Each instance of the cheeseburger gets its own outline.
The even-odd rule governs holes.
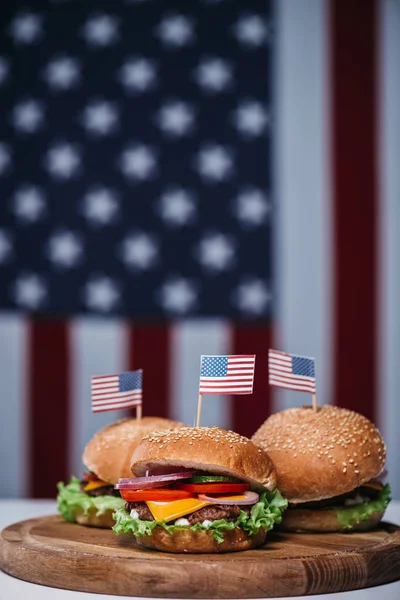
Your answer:
[[[390,500],[390,487],[383,482],[386,453],[385,445],[379,432],[370,420],[355,412],[333,406],[319,406],[316,413],[311,407],[293,408],[277,413],[268,418],[253,436],[252,441],[268,452],[276,467],[280,491],[289,500],[289,507],[283,518],[282,527],[292,531],[308,531],[327,532],[371,529],[379,523]]]
[[[143,436],[155,429],[164,429],[180,427],[180,423],[167,419],[155,417],[145,417],[140,420],[132,418],[122,419],[98,431],[86,446],[82,459],[86,469],[81,480],[73,477],[67,485],[59,482],[57,499],[59,512],[65,520],[95,527],[110,528],[116,523],[112,517],[114,511],[124,506],[125,502],[121,498],[120,492],[114,489],[114,484],[122,477],[132,477],[130,469],[130,460],[133,452],[139,444]]]
[[[126,505],[115,513],[116,524],[113,529],[115,533],[133,534],[138,544],[147,548],[170,552],[208,553],[240,551],[263,545],[268,531],[281,521],[281,514],[287,505],[276,488],[276,472],[272,462],[264,450],[255,446],[250,440],[233,432],[214,427],[187,427],[168,431],[158,431],[145,436],[133,454],[131,468],[136,478],[121,478],[117,486]]]

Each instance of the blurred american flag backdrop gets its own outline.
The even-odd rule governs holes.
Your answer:
[[[316,357],[317,400],[354,409],[377,421],[388,443],[390,480],[396,497],[400,498],[398,426],[400,422],[399,330],[400,276],[397,270],[400,181],[396,161],[400,155],[400,11],[398,0],[168,0],[28,0],[2,3],[0,43],[0,375],[1,387],[0,450],[3,461],[0,496],[54,497],[56,481],[80,474],[82,448],[96,430],[128,412],[91,413],[90,384],[91,376],[143,368],[143,414],[170,417],[195,424],[200,355],[257,354],[253,395],[245,399],[213,396],[203,404],[202,424],[232,428],[250,437],[271,412],[311,400],[310,396],[268,387],[268,348]]]

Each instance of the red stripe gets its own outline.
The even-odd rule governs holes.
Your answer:
[[[272,344],[272,330],[269,324],[243,324],[235,326],[232,333],[232,353],[238,354],[251,352],[256,355],[255,367],[254,392],[245,399],[232,396],[232,429],[243,435],[251,437],[265,419],[269,416],[271,407],[271,391],[268,381],[268,350]]]
[[[378,209],[377,186],[377,96],[378,0],[331,0],[331,87],[333,95],[333,162],[335,274],[334,380],[335,384],[334,398],[337,404],[359,411],[373,420],[376,415],[376,300],[375,295],[377,287],[377,223]]]
[[[29,434],[28,453],[29,495],[34,498],[54,498],[56,494],[56,485],[58,481],[67,481],[70,475],[68,464],[70,385],[69,327],[64,321],[42,320],[33,320],[28,327],[28,370]]]
[[[170,409],[169,397],[170,391],[170,343],[171,339],[170,330],[167,325],[130,325],[128,335],[129,344],[128,355],[129,364],[128,370],[143,369],[143,415],[148,416],[170,417]]]

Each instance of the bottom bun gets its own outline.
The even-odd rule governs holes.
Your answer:
[[[341,532],[362,531],[369,530],[377,526],[382,518],[385,511],[375,512],[366,520],[353,524],[351,528],[347,528],[339,522],[335,509],[292,509],[288,508],[284,513],[282,518],[282,522],[279,527],[281,530],[307,532]]]
[[[257,534],[250,536],[239,528],[224,532],[224,542],[218,543],[214,538],[212,532],[208,531],[193,531],[189,529],[176,530],[172,535],[161,527],[156,527],[153,531],[151,536],[136,537],[137,545],[165,552],[180,553],[221,553],[241,551],[259,547],[263,545],[266,538],[266,533],[262,527]]]
[[[89,509],[88,514],[84,514],[83,510],[79,508],[75,513],[75,521],[79,524],[92,527],[105,528],[111,528],[115,525],[115,521],[112,516],[115,510],[106,510],[103,514],[97,515],[97,510],[93,508]]]

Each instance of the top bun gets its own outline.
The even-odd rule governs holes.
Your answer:
[[[206,471],[218,475],[236,477],[251,484],[254,488],[274,490],[276,486],[276,472],[273,464],[269,457],[261,448],[257,448],[250,440],[236,433],[215,427],[185,427],[168,431],[158,431],[145,436],[140,444],[133,454],[131,467],[133,473],[137,476],[144,476],[147,471],[167,472],[177,468]]]
[[[317,413],[310,407],[293,408],[271,415],[252,437],[252,441],[267,451],[274,463],[278,474],[278,485],[282,495],[292,503],[315,501],[339,495],[350,491],[380,474],[385,465],[386,453],[385,445],[379,432],[370,420],[362,415],[349,410],[333,406],[326,405],[318,407]]]
[[[133,477],[130,468],[131,457],[144,435],[156,430],[181,427],[182,423],[159,417],[143,417],[140,421],[133,418],[126,418],[118,421],[98,431],[86,446],[82,459],[87,468],[93,472],[102,480],[111,484],[117,483],[119,478]]]

